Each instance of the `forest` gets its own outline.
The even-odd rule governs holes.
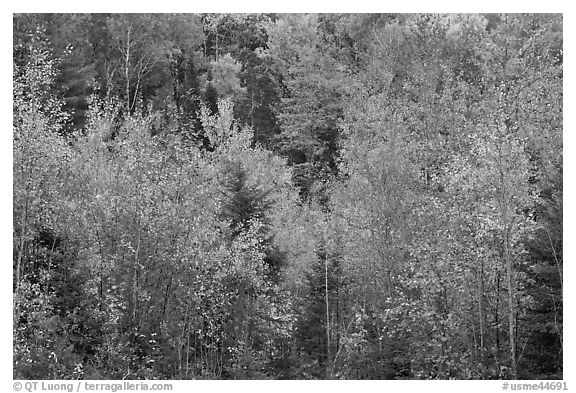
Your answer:
[[[221,379],[444,379],[563,379],[563,16],[555,14],[13,14],[13,379],[162,380]]]

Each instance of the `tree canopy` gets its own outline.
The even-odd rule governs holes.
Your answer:
[[[13,19],[13,375],[21,379],[563,379],[563,18],[558,14],[18,14]]]

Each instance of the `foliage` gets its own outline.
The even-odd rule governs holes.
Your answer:
[[[301,14],[164,14],[26,14],[14,16],[13,91],[13,377],[37,379],[561,379],[563,374],[563,191],[562,140],[563,90],[562,17],[557,15]]]

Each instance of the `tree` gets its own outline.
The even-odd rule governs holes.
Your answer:
[[[295,180],[302,190],[302,196],[307,197],[310,193],[313,181],[323,182],[336,173],[339,130],[338,123],[342,116],[343,93],[341,87],[339,67],[330,57],[318,50],[320,43],[318,34],[317,17],[313,15],[298,16],[294,15],[286,15],[269,28],[270,44],[265,54],[273,59],[277,68],[285,75],[283,80],[287,92],[283,95],[278,117],[282,128],[280,139],[281,150],[289,159],[292,164],[309,169],[296,172],[304,176]]]
[[[13,123],[13,194],[14,377],[31,379],[296,379],[542,379],[562,377],[563,330],[562,155],[563,72],[562,19],[559,15],[453,14],[132,15],[36,14],[14,16]]]
[[[22,278],[26,273],[23,261],[32,250],[29,247],[43,226],[48,230],[57,230],[57,223],[54,218],[57,208],[58,193],[66,174],[66,167],[69,151],[66,140],[59,134],[66,120],[66,115],[62,110],[61,102],[51,97],[50,92],[56,73],[56,61],[50,58],[50,54],[41,42],[33,42],[29,61],[21,72],[17,66],[14,71],[13,101],[14,115],[13,119],[14,189],[14,199],[13,203],[15,235],[17,240],[15,246],[15,287],[19,286]]]
[[[335,374],[334,366],[336,353],[339,345],[337,331],[339,323],[339,307],[341,284],[340,262],[337,255],[329,255],[321,247],[317,252],[317,259],[311,263],[310,269],[305,276],[305,282],[304,293],[297,307],[297,316],[294,328],[294,336],[298,350],[306,354],[313,361],[311,369],[304,371],[304,377],[324,378],[329,379],[333,378]]]

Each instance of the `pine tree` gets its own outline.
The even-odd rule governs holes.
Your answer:
[[[248,185],[248,175],[239,162],[229,162],[226,166],[226,179],[224,184],[222,214],[223,218],[230,221],[230,226],[232,239],[238,237],[241,233],[245,232],[258,221],[262,225],[261,232],[265,239],[269,221],[266,215],[272,206],[268,198],[271,190],[262,190],[255,186]]]
[[[295,322],[295,339],[298,350],[306,354],[314,365],[311,372],[314,377],[321,378],[331,378],[334,373],[334,359],[338,346],[338,338],[337,334],[340,316],[339,294],[342,288],[342,275],[339,255],[327,253],[323,246],[316,251],[317,259],[312,263],[310,270],[306,273],[304,295],[299,305],[298,316]]]

